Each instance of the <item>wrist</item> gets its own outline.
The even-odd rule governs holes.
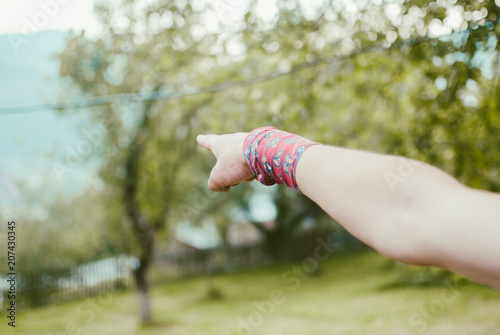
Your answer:
[[[277,129],[273,127],[258,128],[249,133],[245,139],[243,146],[245,160],[248,166],[258,181],[265,185],[283,184],[299,191],[300,191],[295,177],[295,173],[298,161],[305,150],[314,145],[318,144],[303,137]]]

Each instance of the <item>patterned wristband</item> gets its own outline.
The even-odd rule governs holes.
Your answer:
[[[283,131],[277,129],[273,127],[264,127],[253,130],[246,138],[244,142],[243,148],[246,161],[249,167],[256,177],[258,181],[265,185],[283,184],[299,191],[300,191],[295,178],[295,172],[298,161],[304,151],[310,146],[318,144],[303,137]]]

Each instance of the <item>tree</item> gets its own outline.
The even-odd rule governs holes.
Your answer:
[[[188,101],[169,102],[156,102],[152,100],[140,105],[118,103],[93,109],[89,118],[92,128],[105,126],[100,175],[106,186],[104,192],[108,200],[107,214],[110,219],[109,226],[118,227],[123,224],[132,234],[122,234],[123,241],[113,236],[116,251],[120,248],[136,255],[140,261],[134,275],[138,292],[141,320],[145,325],[152,320],[149,297],[148,272],[151,265],[156,235],[168,227],[171,210],[180,204],[194,183],[198,182],[196,165],[191,161],[196,145],[194,139],[194,129],[203,125],[197,115],[213,97],[203,96]],[[201,15],[188,4],[158,2],[138,11],[139,4],[133,1],[122,1],[120,6],[104,3],[96,8],[105,28],[105,33],[96,40],[88,39],[83,36],[76,36],[68,40],[67,45],[61,56],[61,75],[70,78],[75,87],[84,95],[98,95],[138,91],[146,95],[152,94],[168,86],[175,87],[182,85],[185,79],[193,77],[192,68],[208,56],[192,56],[192,49],[210,47],[210,35],[197,40],[192,35],[192,28]],[[135,29],[121,29],[109,22],[116,19],[127,20]],[[173,19],[164,30],[154,25],[159,16]],[[145,23],[145,30],[136,28]]]

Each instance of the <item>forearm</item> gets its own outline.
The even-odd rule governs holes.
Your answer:
[[[325,146],[314,146],[305,151],[297,165],[296,176],[298,184],[303,193],[314,201],[355,236],[380,252],[394,259],[411,264],[436,265],[456,271],[470,278],[500,289],[500,262],[496,259],[500,251],[500,195],[469,189],[441,170],[429,165],[404,158]]]
[[[405,212],[419,201],[426,199],[432,204],[434,198],[441,200],[441,190],[462,187],[457,181],[443,172],[431,166],[399,157],[325,146],[317,146],[309,149],[304,153],[297,166],[296,177],[302,192],[316,202],[330,215],[361,240],[387,254],[395,254],[401,256],[401,246],[394,245],[399,239],[406,244],[408,237],[417,238],[423,233],[422,225],[414,227],[405,223]],[[425,235],[421,240],[428,240],[429,236]],[[392,248],[398,249],[396,253],[392,252]]]

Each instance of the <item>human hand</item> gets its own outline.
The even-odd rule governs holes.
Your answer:
[[[231,186],[235,186],[244,181],[251,182],[255,177],[245,161],[243,150],[243,143],[248,133],[243,133],[239,133],[222,135],[198,135],[197,140],[198,144],[212,152],[217,160],[217,162],[211,172],[208,184],[209,189],[216,192],[228,192]]]

